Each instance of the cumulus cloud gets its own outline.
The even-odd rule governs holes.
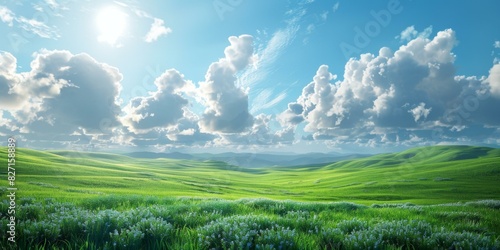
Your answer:
[[[168,27],[165,27],[164,22],[163,20],[158,18],[154,18],[154,22],[152,24],[150,29],[144,38],[145,41],[149,43],[156,41],[157,39],[163,35],[167,35],[172,32],[172,29]]]
[[[404,145],[418,145],[461,138],[465,141],[487,138],[500,130],[500,117],[495,115],[500,104],[500,65],[494,64],[486,77],[456,76],[455,57],[452,51],[456,43],[455,32],[450,29],[438,32],[433,38],[418,35],[394,51],[384,47],[376,54],[366,53],[345,63],[343,77],[332,74],[327,64],[319,66],[310,83],[304,86],[300,95],[288,104],[287,109],[278,115],[250,113],[248,95],[250,85],[239,85],[238,77],[255,62],[253,39],[249,34],[229,38],[229,45],[224,51],[224,57],[211,64],[198,88],[175,69],[167,70],[154,80],[155,91],[133,98],[122,109],[119,104],[122,76],[116,68],[97,61],[86,54],[73,54],[67,51],[42,50],[34,54],[30,71],[18,72],[17,59],[10,53],[0,51],[0,137],[14,132],[31,141],[52,141],[67,144],[113,143],[117,145],[156,148],[195,146],[272,146],[294,143],[301,134],[305,144],[321,140],[331,146],[350,145],[376,146],[381,144]],[[254,100],[252,113],[272,107],[286,98],[286,91],[274,96],[272,90],[264,88]],[[294,133],[303,129],[298,136]]]
[[[491,91],[492,94],[497,97],[500,98],[500,64],[496,64],[490,69],[489,74],[487,81],[490,87]]]
[[[198,123],[199,117],[193,113],[190,113],[182,119],[173,127],[167,131],[167,138],[171,140],[173,144],[181,146],[204,145],[212,141],[218,137],[217,135],[206,133],[201,132]]]
[[[55,80],[62,80],[68,82],[68,85],[61,89],[57,96],[44,101],[43,108],[41,115],[55,120],[59,123],[67,123],[69,130],[72,127],[80,127],[89,131],[102,131],[102,122],[109,123],[110,127],[118,125],[117,117],[120,112],[120,107],[117,103],[119,94],[121,90],[121,84],[122,76],[118,69],[102,63],[98,62],[87,54],[80,54],[74,55],[67,51],[43,51],[37,55],[33,68],[40,75],[53,75]]]
[[[157,91],[151,93],[146,97],[134,97],[124,109],[125,115],[122,120],[124,125],[131,131],[137,133],[143,133],[151,131],[153,129],[167,128],[169,126],[175,125],[180,119],[184,117],[184,109],[188,103],[188,100],[181,96],[179,92],[191,84],[184,79],[184,76],[174,69],[169,69],[154,81],[157,87]]]
[[[286,110],[282,113],[277,116],[278,121],[280,122],[282,126],[293,125],[291,126],[297,125],[303,121],[304,121],[304,117],[302,114],[304,110],[304,108],[301,104],[294,102],[288,104],[288,109]]]
[[[253,49],[253,38],[248,35],[242,35],[238,37],[233,36],[229,38],[230,45],[224,51],[225,57],[211,64],[206,74],[204,82],[201,82],[199,90],[207,107],[199,123],[199,125],[203,132],[237,133],[243,131],[253,124],[253,118],[248,111],[248,96],[246,92],[236,85],[236,78],[235,74],[245,69],[248,65],[252,63]]]
[[[117,68],[96,61],[87,54],[80,54],[74,55],[67,51],[54,51],[42,50],[36,54],[34,59],[31,63],[31,71],[18,73],[15,70],[15,58],[6,52],[2,54],[2,69],[0,73],[0,88],[10,88],[6,96],[2,96],[0,106],[11,114],[15,122],[19,126],[18,133],[29,134],[31,139],[37,139],[44,140],[58,138],[67,139],[75,133],[92,135],[111,133],[110,129],[119,125],[117,117],[120,112],[120,108],[116,101],[121,89],[120,81],[122,77]],[[2,90],[1,95],[6,95]],[[13,101],[6,105],[7,101]]]
[[[13,55],[7,52],[0,52],[0,108],[5,109],[11,109],[18,108],[20,104],[24,101],[22,96],[14,91],[14,89],[20,80],[20,76],[16,74],[17,60]]]
[[[414,108],[409,110],[409,112],[413,115],[415,122],[419,121],[421,118],[424,119],[429,115],[432,109],[432,108],[425,109],[425,103],[421,103],[416,107]]]
[[[0,6],[0,20],[5,23],[9,26],[13,26],[14,14],[11,10],[4,6]]]
[[[290,144],[294,142],[295,138],[294,127],[288,127],[278,131],[274,131],[270,128],[270,124],[273,119],[273,115],[260,114],[255,117],[253,125],[246,131],[241,133],[221,134],[218,138],[214,140],[215,145],[220,146],[236,145],[237,146],[247,146],[251,147],[258,146],[279,146],[283,144]]]
[[[487,115],[493,106],[500,105],[499,100],[483,97],[490,92],[494,96],[500,92],[500,67],[493,66],[487,79],[480,79],[473,77],[455,76],[455,56],[452,51],[456,43],[455,32],[450,29],[439,32],[431,39],[407,29],[413,39],[394,52],[387,48],[382,48],[377,55],[363,54],[357,59],[352,57],[345,66],[343,79],[335,82],[336,76],[332,75],[326,65],[320,66],[312,82],[305,86],[296,101],[290,103],[285,111],[277,116],[283,126],[296,126],[305,121],[304,131],[312,134],[304,139],[320,140],[324,139],[354,143],[374,144],[389,141],[413,141],[431,137],[435,130],[446,130],[440,135],[455,131],[460,131],[479,124],[494,126],[500,125],[499,119]],[[466,116],[462,110],[468,111]],[[479,100],[484,103],[478,105]]]

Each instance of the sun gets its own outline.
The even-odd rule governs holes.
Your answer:
[[[125,30],[126,26],[126,14],[114,7],[107,7],[100,10],[96,18],[96,24],[99,32],[98,41],[107,43],[113,46],[119,46],[118,40],[123,34]]]

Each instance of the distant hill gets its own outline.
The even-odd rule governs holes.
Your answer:
[[[169,153],[165,153],[145,152],[131,152],[133,153],[128,153],[124,154],[124,155],[136,158],[146,158],[155,159],[160,158],[179,159],[186,159],[190,160],[194,158],[192,155],[177,152]]]
[[[371,155],[365,154],[356,154],[344,155],[333,153],[324,153],[292,154],[275,154],[253,153],[238,153],[202,154],[189,154],[176,152],[170,153],[138,152],[134,152],[125,154],[124,155],[137,158],[143,158],[156,159],[160,158],[173,159],[198,160],[198,161],[213,160],[224,162],[228,164],[249,168],[257,168],[277,166],[290,166],[323,164],[351,159],[366,157]]]
[[[412,149],[396,153],[383,154],[319,164],[307,163],[341,156],[333,156],[313,155],[283,156],[271,154],[199,154],[141,154],[142,158],[110,153],[63,151],[41,151],[22,148],[16,149],[16,186],[21,197],[69,199],[83,199],[94,196],[110,194],[131,194],[161,196],[214,197],[230,199],[263,197],[274,199],[285,199],[311,201],[351,201],[364,204],[370,204],[384,202],[410,202],[425,204],[491,199],[500,199],[500,149],[468,146],[432,146]],[[243,167],[235,163],[249,159],[258,159],[260,164],[267,164],[267,167]],[[0,147],[0,162],[7,162],[7,147]],[[0,187],[8,187],[7,178],[0,178]],[[0,195],[5,198],[6,188],[0,188]],[[294,162],[294,166],[270,166],[278,164],[290,164]],[[0,171],[6,176],[7,167]]]
[[[331,164],[326,168],[362,168],[367,167],[371,168],[395,166],[412,165],[418,164],[419,165],[445,163],[452,165],[455,161],[500,157],[500,149],[485,147],[465,146],[459,145],[461,146],[438,146],[415,148],[398,153],[381,154],[362,159],[345,162],[340,162]]]

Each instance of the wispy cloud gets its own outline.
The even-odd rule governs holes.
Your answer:
[[[415,28],[414,26],[410,26],[408,27],[399,34],[401,35],[396,36],[396,39],[400,39],[401,42],[407,42],[414,39],[418,37],[423,38],[427,38],[431,35],[433,26],[430,26],[426,28],[421,32],[418,32]]]
[[[20,27],[25,30],[39,36],[39,37],[51,39],[56,39],[60,37],[59,33],[57,31],[54,27],[50,27],[45,24],[45,23],[38,21],[34,19],[28,19],[24,17],[20,17],[15,19],[18,21]]]
[[[149,43],[153,42],[157,40],[162,36],[170,34],[173,30],[169,27],[165,26],[165,22],[161,19],[156,17],[144,10],[137,6],[133,5],[129,5],[119,2],[115,1],[115,3],[116,3],[123,6],[127,8],[138,17],[140,18],[144,18],[153,20],[153,22],[150,27],[147,33],[144,37],[143,40],[148,43]]]
[[[306,10],[300,9],[298,10],[293,10],[289,12],[292,16],[288,21],[286,27],[275,32],[265,45],[257,48],[256,57],[253,67],[247,69],[240,77],[240,81],[241,87],[247,88],[251,88],[266,78],[268,74],[272,71],[274,63],[283,52],[292,42],[295,38],[299,29],[299,23]]]
[[[45,0],[45,3],[52,8],[55,9],[59,8],[59,4],[54,0]]]
[[[308,34],[312,33],[315,29],[315,25],[313,24],[309,24],[306,29]]]
[[[16,14],[8,8],[4,6],[0,6],[0,20],[5,23],[12,28],[16,23],[16,26],[26,31],[34,34],[42,38],[55,39],[59,38],[60,36],[56,28],[54,27],[50,27],[46,24],[37,20],[33,19],[29,19],[22,16],[16,16]]]
[[[332,8],[332,11],[335,12],[339,9],[339,2],[336,2]]]
[[[322,21],[326,21],[328,17],[329,13],[329,11],[324,11],[324,12],[320,14],[320,17]]]
[[[287,26],[276,31],[267,42],[257,47],[256,54],[253,67],[249,68],[242,73],[239,78],[239,85],[243,88],[250,89],[250,93],[258,93],[251,105],[251,113],[270,108],[279,103],[286,98],[288,92],[284,91],[279,93],[275,96],[274,89],[267,86],[260,86],[260,85],[274,69],[276,61],[294,40],[295,39],[300,28],[299,23],[302,18],[306,13],[305,9],[302,7],[288,11],[289,19],[286,20]]]
[[[288,92],[284,91],[280,92],[276,97],[272,98],[273,94],[273,90],[271,89],[263,89],[257,96],[254,100],[253,99],[251,110],[250,108],[250,113],[254,114],[258,111],[259,111],[271,108],[278,104],[286,98]]]
[[[500,41],[495,41],[494,46],[494,48],[500,48]]]

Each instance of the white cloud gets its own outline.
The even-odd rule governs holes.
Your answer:
[[[343,143],[352,143],[373,145],[391,140],[398,143],[408,142],[413,143],[429,136],[436,129],[448,129],[442,133],[448,136],[455,131],[465,131],[474,123],[496,126],[500,125],[500,118],[491,117],[492,107],[500,105],[500,98],[494,99],[484,97],[490,88],[493,95],[500,94],[500,67],[492,67],[488,80],[455,76],[455,55],[451,52],[456,42],[454,30],[443,30],[431,39],[412,34],[413,39],[394,52],[387,48],[382,48],[377,55],[363,54],[359,59],[351,58],[345,65],[343,80],[332,82],[335,78],[329,71],[328,66],[321,65],[312,80],[303,90],[297,101],[289,103],[288,108],[277,117],[283,126],[295,126],[305,121],[304,131],[312,134],[308,139],[323,140],[333,140]],[[471,106],[482,100],[481,105]],[[439,140],[433,137],[428,140]],[[465,113],[467,117],[459,117]]]
[[[116,68],[98,62],[86,54],[80,54],[74,55],[67,51],[54,51],[42,50],[36,54],[34,59],[31,63],[31,71],[19,73],[15,72],[15,61],[11,55],[3,54],[3,58],[9,58],[11,67],[6,67],[7,70],[0,71],[0,79],[9,81],[9,90],[6,100],[23,100],[14,106],[10,106],[6,109],[12,116],[19,128],[18,132],[29,135],[31,140],[46,140],[61,141],[70,140],[76,132],[90,137],[99,135],[112,133],[112,129],[120,124],[117,117],[120,112],[117,100],[121,87],[120,83],[122,76]],[[1,108],[5,108],[5,103],[0,103]]]
[[[174,69],[168,70],[155,80],[155,84],[157,87],[157,91],[151,92],[149,96],[145,97],[134,97],[124,108],[125,115],[122,119],[123,124],[131,131],[135,133],[147,133],[154,129],[168,129],[168,127],[176,125],[180,119],[184,117],[184,109],[188,103],[188,100],[182,97],[179,92],[192,83],[188,83],[184,78],[184,76]]]
[[[38,36],[42,38],[54,39],[58,39],[60,36],[59,34],[54,27],[50,27],[48,26],[44,23],[34,19],[28,19],[24,17],[18,17],[20,18],[16,18],[16,20],[21,28]]]
[[[299,10],[290,11],[291,17],[287,22],[287,26],[286,27],[275,32],[269,40],[264,45],[257,47],[255,54],[256,54],[253,67],[250,67],[243,72],[240,77],[240,82],[242,87],[251,89],[256,91],[260,91],[259,86],[255,86],[266,78],[270,71],[272,71],[274,64],[279,57],[294,40],[300,27],[299,23],[305,12],[299,9]]]
[[[303,98],[298,101],[303,106],[305,117],[308,122],[305,129],[307,131],[313,131],[315,127],[321,129],[333,126],[341,120],[329,119],[336,111],[333,105],[334,94],[337,90],[337,87],[329,82],[337,78],[328,71],[328,66],[322,64],[319,68],[312,82],[304,88]]]
[[[289,144],[295,141],[294,127],[288,127],[278,131],[274,132],[270,129],[270,124],[272,120],[272,115],[260,114],[255,117],[253,125],[246,131],[242,133],[230,134],[221,134],[219,139],[214,140],[215,145],[220,146],[227,146],[231,145],[236,146],[240,146],[253,147],[257,145],[261,146],[265,145],[270,146],[279,146],[283,144]]]
[[[500,48],[500,41],[495,41],[493,45],[494,45],[494,48]]]
[[[56,51],[42,50],[34,54],[30,71],[18,73],[16,58],[7,52],[0,53],[0,106],[2,111],[0,133],[6,134],[5,125],[29,139],[31,146],[48,146],[45,142],[50,141],[50,147],[60,147],[64,145],[92,145],[92,147],[103,147],[111,145],[126,145],[147,148],[183,147],[189,145],[204,147],[208,145],[237,144],[271,145],[292,142],[294,138],[293,127],[288,127],[278,131],[271,131],[270,126],[273,116],[260,114],[254,117],[249,113],[248,93],[236,84],[236,75],[253,63],[253,38],[248,35],[228,38],[230,44],[224,51],[224,57],[213,63],[208,68],[205,81],[201,82],[198,89],[179,72],[173,69],[167,70],[155,80],[156,91],[133,98],[123,108],[119,107],[122,76],[118,69],[96,61],[87,54],[73,54],[67,51]],[[287,97],[285,92],[275,94],[272,91],[261,97],[262,101],[258,105],[263,109],[272,107]],[[206,107],[202,115],[190,111],[190,100],[202,100],[201,105]]]
[[[424,31],[420,32],[417,31],[414,26],[410,26],[403,30],[400,35],[395,38],[399,38],[401,42],[405,41],[407,42],[412,40],[418,37],[426,39],[427,38],[431,35],[432,31],[432,26],[430,26],[424,29]]]
[[[45,0],[44,3],[46,6],[52,10],[57,10],[61,8],[66,8],[61,6],[61,4],[65,4],[63,3],[59,3],[55,0]],[[35,8],[37,7],[41,7],[39,6],[35,6]],[[43,12],[43,7],[42,10]]]
[[[303,117],[304,108],[301,104],[294,102],[288,104],[288,108],[282,113],[277,116],[277,120],[279,121],[281,125],[285,127],[290,126],[294,126],[304,121],[304,115]]]
[[[485,137],[487,132],[500,127],[500,117],[492,115],[500,105],[500,65],[493,65],[487,77],[455,76],[453,47],[456,43],[455,32],[445,29],[432,38],[416,37],[394,51],[384,47],[376,54],[365,54],[347,61],[342,79],[331,73],[328,66],[321,65],[312,79],[295,101],[289,103],[287,109],[277,116],[255,113],[275,106],[286,98],[287,90],[274,92],[271,88],[259,88],[255,85],[238,85],[238,75],[250,68],[255,62],[253,37],[246,35],[229,37],[229,45],[224,51],[224,57],[209,66],[204,79],[197,88],[179,72],[173,69],[167,70],[155,80],[156,91],[132,99],[122,110],[118,103],[122,77],[118,69],[97,61],[86,54],[73,54],[67,51],[39,51],[31,63],[31,71],[17,72],[17,59],[9,53],[0,51],[0,134],[10,134],[8,128],[34,141],[49,141],[80,144],[91,143],[104,145],[108,142],[143,147],[172,147],[194,145],[201,147],[227,145],[276,145],[295,142],[295,130],[302,129],[308,133],[302,140],[325,140],[331,145],[361,145],[374,148],[380,144],[403,145],[407,144],[418,145],[451,138],[458,131],[467,139]],[[258,52],[269,49],[266,62],[273,62],[294,35],[274,33],[275,44],[270,42]],[[199,101],[206,110],[197,114],[191,110],[191,100]],[[255,89],[259,91],[249,108],[248,92]],[[443,131],[439,137],[429,136],[436,131]]]
[[[255,86],[257,84],[267,77],[267,76],[272,69],[274,63],[293,40],[298,30],[298,26],[291,26],[287,28],[276,32],[275,32],[265,47],[257,51],[256,56],[256,60],[254,66],[249,68],[241,74],[240,81],[243,87],[248,87],[253,89]]]
[[[12,27],[13,25],[14,17],[15,17],[13,12],[11,10],[4,6],[0,6],[0,20],[2,20],[2,22],[7,23],[7,25]]]
[[[54,9],[56,9],[60,6],[59,5],[55,0],[45,0],[45,3],[49,6]]]
[[[411,40],[415,37],[416,37],[418,33],[415,29],[414,26],[410,26],[401,32],[400,36],[399,36],[401,41],[407,41]]]
[[[236,86],[236,79],[235,74],[245,69],[248,65],[252,63],[253,55],[253,38],[248,35],[242,35],[238,37],[233,36],[229,38],[230,45],[224,51],[225,57],[211,64],[206,74],[205,81],[200,83],[200,92],[204,100],[207,107],[199,124],[201,131],[206,132],[239,133],[243,131],[253,123],[253,118],[248,111],[248,95],[240,87]]]
[[[56,28],[54,27],[50,27],[46,24],[37,20],[33,19],[29,19],[22,16],[15,16],[17,15],[5,6],[0,6],[0,20],[8,25],[12,27],[15,24],[26,31],[36,35],[42,38],[54,39],[58,39],[60,36]]]
[[[296,9],[289,12],[291,16],[287,22],[287,26],[275,32],[267,42],[257,47],[253,60],[253,67],[249,67],[243,71],[238,79],[238,83],[242,89],[249,89],[250,93],[256,96],[253,101],[251,107],[252,113],[271,107],[283,100],[286,96],[286,92],[274,93],[273,88],[261,85],[268,76],[273,70],[278,59],[295,39],[300,27],[299,22],[306,13],[301,9]]]
[[[418,121],[422,118],[425,119],[430,113],[432,109],[432,108],[425,109],[425,103],[421,102],[418,106],[413,109],[409,110],[408,112],[412,114],[416,123]]]
[[[172,32],[172,29],[164,26],[164,21],[158,18],[154,18],[154,22],[152,24],[150,29],[144,38],[145,41],[149,43],[156,41],[157,39],[163,35],[167,35]]]
[[[2,111],[4,110],[0,109],[0,137],[14,134],[16,134],[11,132],[16,131],[17,131],[20,129],[17,124],[13,121],[11,117],[7,116],[8,111]]]
[[[491,93],[495,96],[496,96],[500,98],[500,64],[496,64],[490,69],[489,73],[489,76],[487,80],[491,90]]]
[[[196,87],[191,81],[185,80],[184,75],[174,69],[169,69],[155,80],[155,84],[158,89],[154,92],[150,92],[148,96],[144,96],[133,98],[123,109],[125,115],[120,119],[129,132],[125,132],[123,138],[129,143],[138,147],[157,147],[165,149],[168,147],[176,146],[181,147],[189,145],[202,145],[214,139],[216,136],[206,133],[201,133],[197,123],[201,119],[189,109],[189,101],[183,94],[197,94],[198,92],[192,90]]]
[[[271,108],[279,103],[285,99],[287,95],[286,91],[284,91],[278,94],[273,98],[272,96],[274,91],[273,90],[269,88],[270,89],[265,89],[263,90],[253,99],[250,112],[252,114],[258,111],[263,110],[270,108]]]

